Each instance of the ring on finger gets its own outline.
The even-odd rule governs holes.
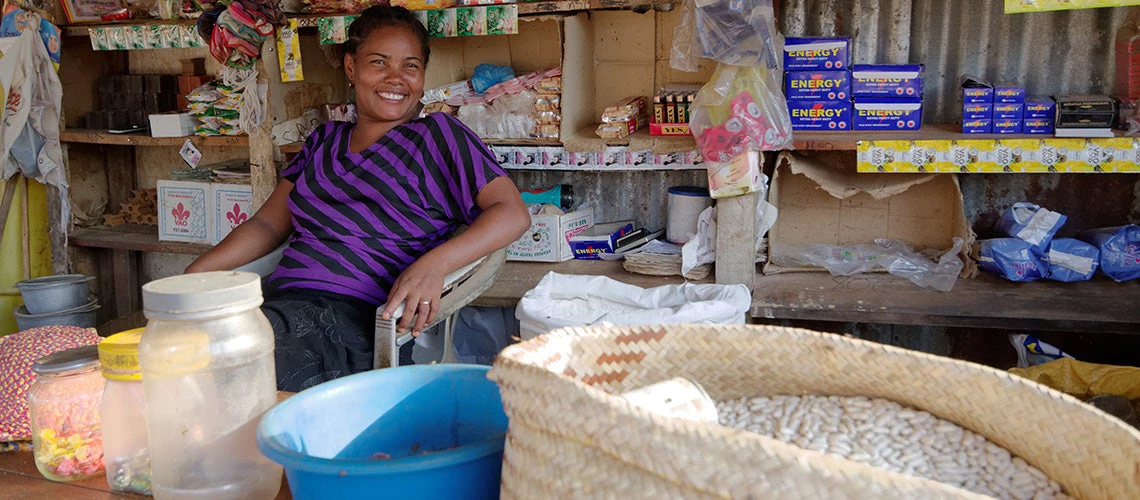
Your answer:
[[[431,305],[431,301],[421,301],[420,304],[422,305],[429,306]]]

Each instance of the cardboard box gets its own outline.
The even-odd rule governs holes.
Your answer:
[[[842,70],[840,71],[794,71],[786,73],[786,98],[789,102],[796,101],[824,101],[849,100],[851,92],[850,72]]]
[[[1009,119],[1001,120],[994,119],[993,124],[993,133],[998,134],[1022,134],[1022,120]]]
[[[883,97],[906,98],[921,98],[923,89],[922,74],[925,68],[921,65],[855,65],[852,69],[852,81],[851,94],[856,97]]]
[[[922,122],[922,103],[918,101],[875,98],[855,99],[854,106],[853,130],[917,130],[921,128]]]
[[[569,243],[570,238],[591,228],[594,224],[594,213],[592,208],[586,208],[561,215],[531,215],[531,228],[520,239],[507,247],[507,261],[561,262],[574,258]]]
[[[164,113],[160,114],[152,114],[148,116],[150,125],[150,133],[152,137],[181,137],[193,135],[197,121],[191,113]]]
[[[1036,135],[1052,135],[1054,132],[1054,124],[1052,118],[1030,118],[1023,120],[1022,133]]]
[[[1026,89],[1015,84],[1005,83],[999,83],[994,85],[994,104],[1021,104],[1025,102],[1026,94]]]
[[[1115,120],[1116,105],[1112,98],[1104,96],[1090,96],[1075,95],[1071,96],[1057,96],[1056,101],[1056,128],[1111,128]]]
[[[1022,120],[1024,112],[1024,103],[995,103],[993,106],[993,120]]]
[[[965,121],[980,120],[987,120],[993,118],[993,111],[994,105],[991,103],[967,103],[963,105],[963,115],[962,119]]]
[[[850,39],[846,38],[793,38],[785,38],[784,47],[784,69],[788,71],[803,70],[820,70],[843,69],[848,67]]]
[[[212,187],[213,222],[212,243],[217,244],[239,225],[253,217],[252,204],[252,189],[250,185],[214,183]]]
[[[575,259],[590,260],[601,260],[600,254],[607,253],[614,253],[618,239],[632,232],[633,228],[632,220],[612,223],[599,224],[570,238],[569,243]]]
[[[1053,120],[1055,116],[1055,102],[1049,97],[1030,97],[1026,99],[1024,109],[1024,119],[1046,119]]]
[[[159,180],[157,184],[157,206],[159,218],[159,240],[209,244],[212,243],[214,215],[211,183]]]
[[[992,134],[992,119],[986,119],[964,120],[962,126],[962,133],[967,134]]]
[[[790,101],[788,104],[793,130],[851,130],[852,124],[852,105],[850,101],[824,101],[820,102],[798,101]]]
[[[839,152],[815,152],[810,157],[783,151],[778,157],[768,199],[779,210],[779,216],[769,232],[769,259],[764,269],[765,274],[793,271],[822,271],[818,268],[799,266],[793,258],[798,247],[811,244],[846,245],[873,243],[876,238],[898,239],[919,250],[932,249],[944,251],[952,247],[952,237],[963,238],[965,245],[960,255],[964,262],[963,278],[976,274],[976,268],[967,256],[975,236],[964,214],[962,194],[954,174],[874,174],[857,172],[855,157]]]

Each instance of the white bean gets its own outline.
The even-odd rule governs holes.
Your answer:
[[[1022,459],[979,435],[927,413],[884,400],[861,397],[777,396],[770,398],[742,398],[718,403],[722,425],[752,431],[805,448],[894,471],[935,480],[1002,499],[1027,499],[1064,497],[1061,487]]]

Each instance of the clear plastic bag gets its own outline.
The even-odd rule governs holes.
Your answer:
[[[772,0],[685,0],[682,7],[684,16],[674,31],[674,42],[671,54],[671,65],[674,69],[691,72],[697,71],[698,63],[697,56],[732,65],[759,67],[779,70],[782,66],[783,37],[776,28],[776,21]]]
[[[781,85],[782,73],[778,70],[753,67],[741,67],[721,64],[717,69],[712,78],[699,92],[692,106],[690,126],[706,162],[726,163],[745,151],[772,151],[792,148],[791,121]]]
[[[963,268],[962,262],[958,256],[964,244],[962,238],[954,238],[952,248],[940,256],[937,261],[932,260],[931,251],[917,252],[901,241],[889,239],[876,239],[873,245],[864,244],[847,246],[837,246],[821,244],[807,245],[787,257],[797,265],[807,265],[825,268],[833,275],[848,276],[870,272],[881,268],[893,275],[903,277],[921,287],[946,292],[951,290]]]

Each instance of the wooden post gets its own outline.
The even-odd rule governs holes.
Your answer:
[[[255,213],[265,202],[276,186],[277,180],[277,171],[274,159],[274,145],[270,137],[271,123],[268,106],[271,101],[270,97],[273,87],[272,82],[276,76],[276,36],[269,36],[261,48],[261,59],[256,64],[258,71],[258,85],[266,84],[265,114],[266,120],[260,126],[260,134],[250,134],[249,144],[250,155],[252,198],[252,209]]]
[[[717,284],[746,284],[751,290],[755,276],[755,217],[759,194],[752,193],[742,196],[717,200],[717,230],[715,278]]]

